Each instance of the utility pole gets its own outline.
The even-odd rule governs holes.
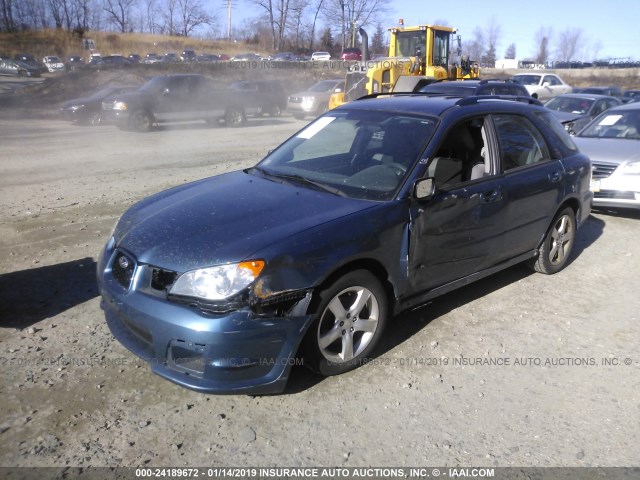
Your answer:
[[[230,42],[231,40],[231,0],[227,0],[227,41]]]

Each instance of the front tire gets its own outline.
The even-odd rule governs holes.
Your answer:
[[[319,116],[327,112],[328,112],[329,109],[328,104],[325,103],[324,105],[319,105],[316,111],[316,115]]]
[[[244,111],[238,108],[233,107],[228,110],[225,115],[225,119],[227,126],[235,128],[243,126],[246,122],[246,117]]]
[[[555,218],[540,248],[538,257],[529,263],[530,268],[538,272],[546,274],[553,274],[558,272],[566,266],[575,241],[576,229],[576,224],[574,211],[570,208],[564,208]]]
[[[88,124],[92,126],[97,126],[101,125],[103,120],[101,112],[96,112],[91,115],[89,119]]]
[[[145,132],[150,131],[152,127],[154,122],[153,118],[150,113],[144,110],[139,110],[132,113],[129,121],[129,125],[132,130],[140,132]]]
[[[315,302],[317,318],[307,333],[303,344],[305,365],[324,376],[338,375],[354,369],[366,362],[367,358],[375,348],[380,339],[388,318],[388,299],[385,291],[379,280],[366,270],[356,270],[341,277],[335,282],[320,292]]]

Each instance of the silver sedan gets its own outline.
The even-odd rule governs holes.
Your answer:
[[[610,109],[603,113],[586,126],[574,139],[579,149],[590,157],[592,164],[592,175],[591,188],[594,193],[593,205],[597,207],[631,208],[640,209],[640,103],[631,103]]]

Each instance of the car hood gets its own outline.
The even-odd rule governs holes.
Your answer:
[[[201,267],[246,260],[275,242],[284,241],[303,231],[329,221],[372,207],[374,202],[339,197],[328,193],[280,183],[239,171],[214,177],[159,193],[131,207],[122,217],[115,232],[118,247],[131,252],[140,262],[180,272]]]
[[[85,105],[89,103],[94,103],[99,102],[95,99],[93,99],[88,97],[84,97],[82,98],[72,99],[64,102],[61,106],[62,109],[66,109],[75,106],[81,105]]]
[[[574,140],[580,151],[589,156],[592,162],[606,162],[620,164],[627,162],[640,161],[640,140],[630,139],[604,138],[574,137]]]
[[[552,110],[552,112],[561,123],[565,123],[577,120],[582,118],[586,116],[585,114],[576,113],[559,111]]]

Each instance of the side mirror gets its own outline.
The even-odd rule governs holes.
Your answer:
[[[433,178],[429,177],[430,178],[425,178],[419,179],[415,182],[413,191],[416,199],[421,200],[425,200],[431,198],[435,192],[435,184]]]
[[[545,87],[546,87],[550,86],[550,82],[546,81],[544,82],[543,82],[542,86]]]

